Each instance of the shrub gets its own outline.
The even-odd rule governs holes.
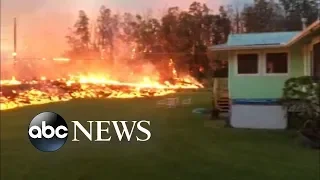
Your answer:
[[[305,137],[306,137],[313,142],[320,142],[320,102],[319,104],[320,98],[320,83],[312,79],[312,77],[306,76],[302,76],[304,77],[292,78],[287,80],[283,89],[283,96],[281,101],[284,108],[286,108],[289,122],[289,125],[296,124],[300,125],[300,133]]]

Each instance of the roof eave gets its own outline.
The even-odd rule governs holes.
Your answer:
[[[282,44],[278,45],[258,45],[242,46],[232,46],[220,48],[218,47],[211,47],[210,50],[213,51],[222,51],[239,50],[245,50],[260,49],[264,49],[281,48],[285,48],[286,46],[285,44]]]
[[[320,29],[320,20],[317,20],[317,21],[313,23],[307,28],[300,33],[298,34],[294,37],[288,42],[284,44],[274,45],[260,45],[236,46],[217,47],[211,47],[210,50],[213,51],[220,51],[239,50],[246,50],[268,48],[268,49],[275,48],[285,48],[289,47],[303,38],[308,35],[312,32],[318,29]]]
[[[306,36],[310,33],[318,29],[319,27],[320,29],[320,20],[317,20],[317,21],[313,23],[307,28],[300,33],[287,43],[287,46],[291,46],[293,44],[297,42]]]

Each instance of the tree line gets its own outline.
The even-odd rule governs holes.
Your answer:
[[[315,21],[319,14],[317,0],[281,0],[277,1],[271,0],[254,0],[253,4],[247,4],[242,7],[238,4],[220,6],[218,12],[214,12],[205,4],[197,2],[191,3],[187,11],[177,7],[170,7],[166,11],[160,18],[156,18],[149,14],[116,13],[105,6],[101,6],[97,19],[90,19],[84,10],[79,11],[78,20],[70,30],[67,39],[71,49],[66,52],[67,56],[72,57],[101,58],[113,63],[120,58],[127,58],[129,62],[138,63],[138,61],[148,61],[156,64],[162,62],[167,62],[172,59],[179,71],[188,71],[198,78],[210,69],[209,64],[209,60],[206,53],[209,46],[225,43],[229,34],[234,33],[268,32],[281,31],[300,31],[302,28],[301,18],[307,18],[307,26]]]

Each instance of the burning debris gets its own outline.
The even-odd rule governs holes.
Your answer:
[[[149,97],[162,96],[174,93],[182,89],[195,89],[202,88],[202,85],[190,76],[178,77],[172,60],[170,60],[166,77],[171,77],[163,80],[157,70],[154,66],[146,63],[141,65],[139,70],[135,72],[131,66],[121,64],[109,73],[104,66],[100,64],[93,64],[94,66],[90,68],[90,63],[87,62],[78,67],[77,64],[67,64],[58,67],[52,68],[54,64],[48,64],[47,66],[34,64],[32,67],[39,67],[31,69],[34,71],[29,71],[24,68],[20,71],[25,73],[18,78],[14,77],[8,80],[1,80],[1,89],[0,110],[6,110],[30,105],[43,104],[54,102],[67,101],[74,99],[85,98],[130,98]],[[30,72],[35,72],[35,74],[45,73],[49,76],[38,76],[38,78],[27,78]],[[75,73],[80,69],[90,71],[81,74]],[[54,78],[52,74],[60,75]],[[68,75],[63,74],[68,71]],[[57,71],[65,72],[62,74]],[[109,77],[108,73],[113,74]],[[96,72],[93,74],[88,72]],[[51,72],[53,70],[56,72]]]

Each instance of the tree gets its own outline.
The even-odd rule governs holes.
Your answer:
[[[90,38],[89,27],[89,19],[86,14],[82,9],[79,13],[79,19],[77,23],[76,22],[75,27],[76,29],[75,34],[79,36],[80,38],[81,46],[82,44],[83,48],[89,49]]]
[[[124,13],[122,20],[119,25],[121,30],[122,30],[122,33],[120,34],[120,38],[123,42],[127,42],[129,44],[133,41],[135,37],[134,37],[137,25],[137,23],[135,17],[130,13]]]
[[[285,14],[285,20],[283,24],[286,24],[286,30],[288,31],[292,31],[301,30],[302,28],[302,23],[301,18],[307,18],[307,24],[305,25],[309,25],[312,23],[317,19],[318,11],[317,4],[317,0],[280,0],[280,2],[283,7]]]
[[[176,65],[181,68],[180,71],[190,70],[195,76],[199,76],[202,72],[200,70],[204,72],[208,70],[209,67],[206,53],[208,47],[214,44],[220,44],[226,42],[228,36],[231,30],[231,21],[228,16],[228,14],[224,7],[220,7],[219,14],[213,14],[211,10],[204,4],[197,2],[193,2],[189,7],[189,11],[182,11],[177,7],[173,7],[169,8],[167,13],[162,17],[161,22],[162,22],[161,31],[163,41],[163,47],[173,60]]]
[[[172,7],[168,9],[167,14],[164,15],[161,20],[162,25],[161,28],[162,38],[163,38],[166,51],[170,53],[171,52],[176,52],[178,49],[177,44],[178,39],[178,35],[177,31],[179,23],[179,19],[180,11],[178,7]]]
[[[230,5],[226,6],[226,10],[228,18],[231,22],[230,27],[231,25],[231,32],[234,33],[243,33],[244,31],[243,22],[241,18],[240,4],[237,0],[233,5]]]
[[[157,19],[153,18],[147,19],[143,19],[140,17],[138,17],[139,21],[137,22],[139,22],[136,34],[137,38],[138,48],[137,50],[140,52],[151,52],[153,48],[157,45],[158,45],[159,39],[159,35],[160,27],[161,27],[160,23]]]
[[[106,8],[105,6],[101,6],[100,11],[100,15],[98,16],[97,23],[98,32],[99,44],[101,52],[104,54],[106,53],[109,54],[109,60],[111,64],[113,64],[114,58],[114,41],[116,37],[115,37],[118,30],[119,21],[119,17],[120,16],[116,15],[113,16],[111,10]]]
[[[222,5],[219,9],[219,14],[215,16],[214,29],[214,38],[215,36],[214,44],[221,44],[226,42],[229,34],[230,34],[231,30],[231,21],[228,16],[228,14],[224,7]]]
[[[254,0],[254,4],[253,5],[249,5],[245,7],[242,13],[242,17],[246,31],[247,32],[266,32],[283,31],[284,29],[283,22],[284,16],[282,11],[280,5],[276,3],[272,0],[271,1],[261,0]]]
[[[89,19],[86,14],[83,10],[80,10],[78,19],[74,26],[74,28],[70,28],[70,31],[68,36],[66,37],[70,46],[71,46],[71,50],[69,53],[71,56],[75,54],[85,54],[89,52],[91,47],[90,46],[90,40],[89,23]]]
[[[117,56],[117,59],[127,59],[137,64],[139,58],[142,62],[149,61],[155,64],[161,64],[168,65],[171,58],[176,67],[178,73],[192,70],[195,76],[199,76],[200,72],[207,71],[209,67],[206,53],[209,46],[226,42],[228,36],[231,30],[231,22],[228,10],[224,7],[220,7],[219,12],[215,14],[204,4],[197,2],[190,3],[189,10],[183,11],[177,7],[170,7],[161,19],[153,18],[149,12],[146,16],[136,15],[128,13],[121,15],[112,13],[111,9],[101,6],[96,25],[93,28],[94,37],[90,47],[89,21],[84,12],[82,12],[75,26],[76,30],[68,36],[68,42],[75,49],[83,49],[87,48],[91,51],[99,51],[108,56],[108,61],[113,62],[115,55],[122,54],[129,57]]]

